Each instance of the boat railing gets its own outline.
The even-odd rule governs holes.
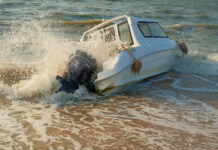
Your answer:
[[[126,15],[122,15],[122,16],[117,17],[110,20],[104,22],[94,27],[83,33],[82,39],[85,35],[86,35],[91,33],[97,30],[99,30],[99,29],[104,27],[107,26],[107,25],[115,22],[121,20],[125,18],[127,18],[127,16]]]

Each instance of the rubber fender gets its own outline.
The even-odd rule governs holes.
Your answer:
[[[178,44],[180,49],[183,53],[184,54],[188,54],[188,49],[187,45],[183,42],[177,42],[177,44]]]

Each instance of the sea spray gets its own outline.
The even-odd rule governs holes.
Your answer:
[[[69,40],[54,34],[47,29],[40,26],[40,24],[35,22],[28,22],[17,28],[13,27],[10,32],[4,34],[4,36],[0,40],[1,59],[2,61],[1,66],[1,70],[4,69],[6,73],[11,73],[9,71],[11,67],[18,66],[16,67],[26,66],[34,68],[36,71],[32,73],[31,77],[25,80],[21,80],[11,86],[12,96],[16,98],[28,98],[41,97],[45,95],[50,94],[56,89],[57,83],[55,79],[57,74],[62,74],[65,70],[65,65],[69,55],[77,49],[76,42],[69,41]]]

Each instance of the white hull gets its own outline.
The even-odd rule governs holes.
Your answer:
[[[126,84],[127,84],[139,81],[146,78],[168,71],[173,65],[175,61],[176,51],[175,49],[169,49],[171,50],[166,50],[157,52],[147,55],[139,60],[142,62],[142,67],[139,73],[134,73],[131,69],[131,65],[128,66],[128,67],[114,75],[104,79],[99,80],[97,79],[95,83],[95,86],[98,92],[101,93],[106,93],[117,88]]]
[[[95,38],[102,39],[102,42],[111,42],[114,40],[121,41],[129,45],[128,52],[124,50],[119,53],[113,58],[104,61],[102,65],[103,70],[99,72],[96,80],[95,81],[95,86],[98,92],[104,94],[130,83],[136,82],[149,77],[168,71],[174,64],[178,46],[175,42],[169,39],[160,26],[156,20],[145,18],[139,18],[128,16],[121,16],[102,23],[89,30],[82,35],[81,41],[95,40]],[[139,73],[132,72],[132,65],[137,59],[142,63],[142,67]]]

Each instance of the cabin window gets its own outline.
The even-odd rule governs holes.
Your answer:
[[[111,42],[116,40],[115,37],[115,32],[114,27],[112,27],[106,30],[105,31],[105,42]]]
[[[164,32],[163,30],[157,22],[138,22],[138,26],[144,37],[167,37],[167,36]]]
[[[127,21],[125,21],[119,24],[118,25],[119,37],[120,35],[120,40],[124,42],[127,42],[127,44],[132,45],[133,43],[130,31],[129,26]]]
[[[149,28],[147,24],[148,23],[138,23],[140,29],[144,36],[149,37],[147,36],[152,36]]]

